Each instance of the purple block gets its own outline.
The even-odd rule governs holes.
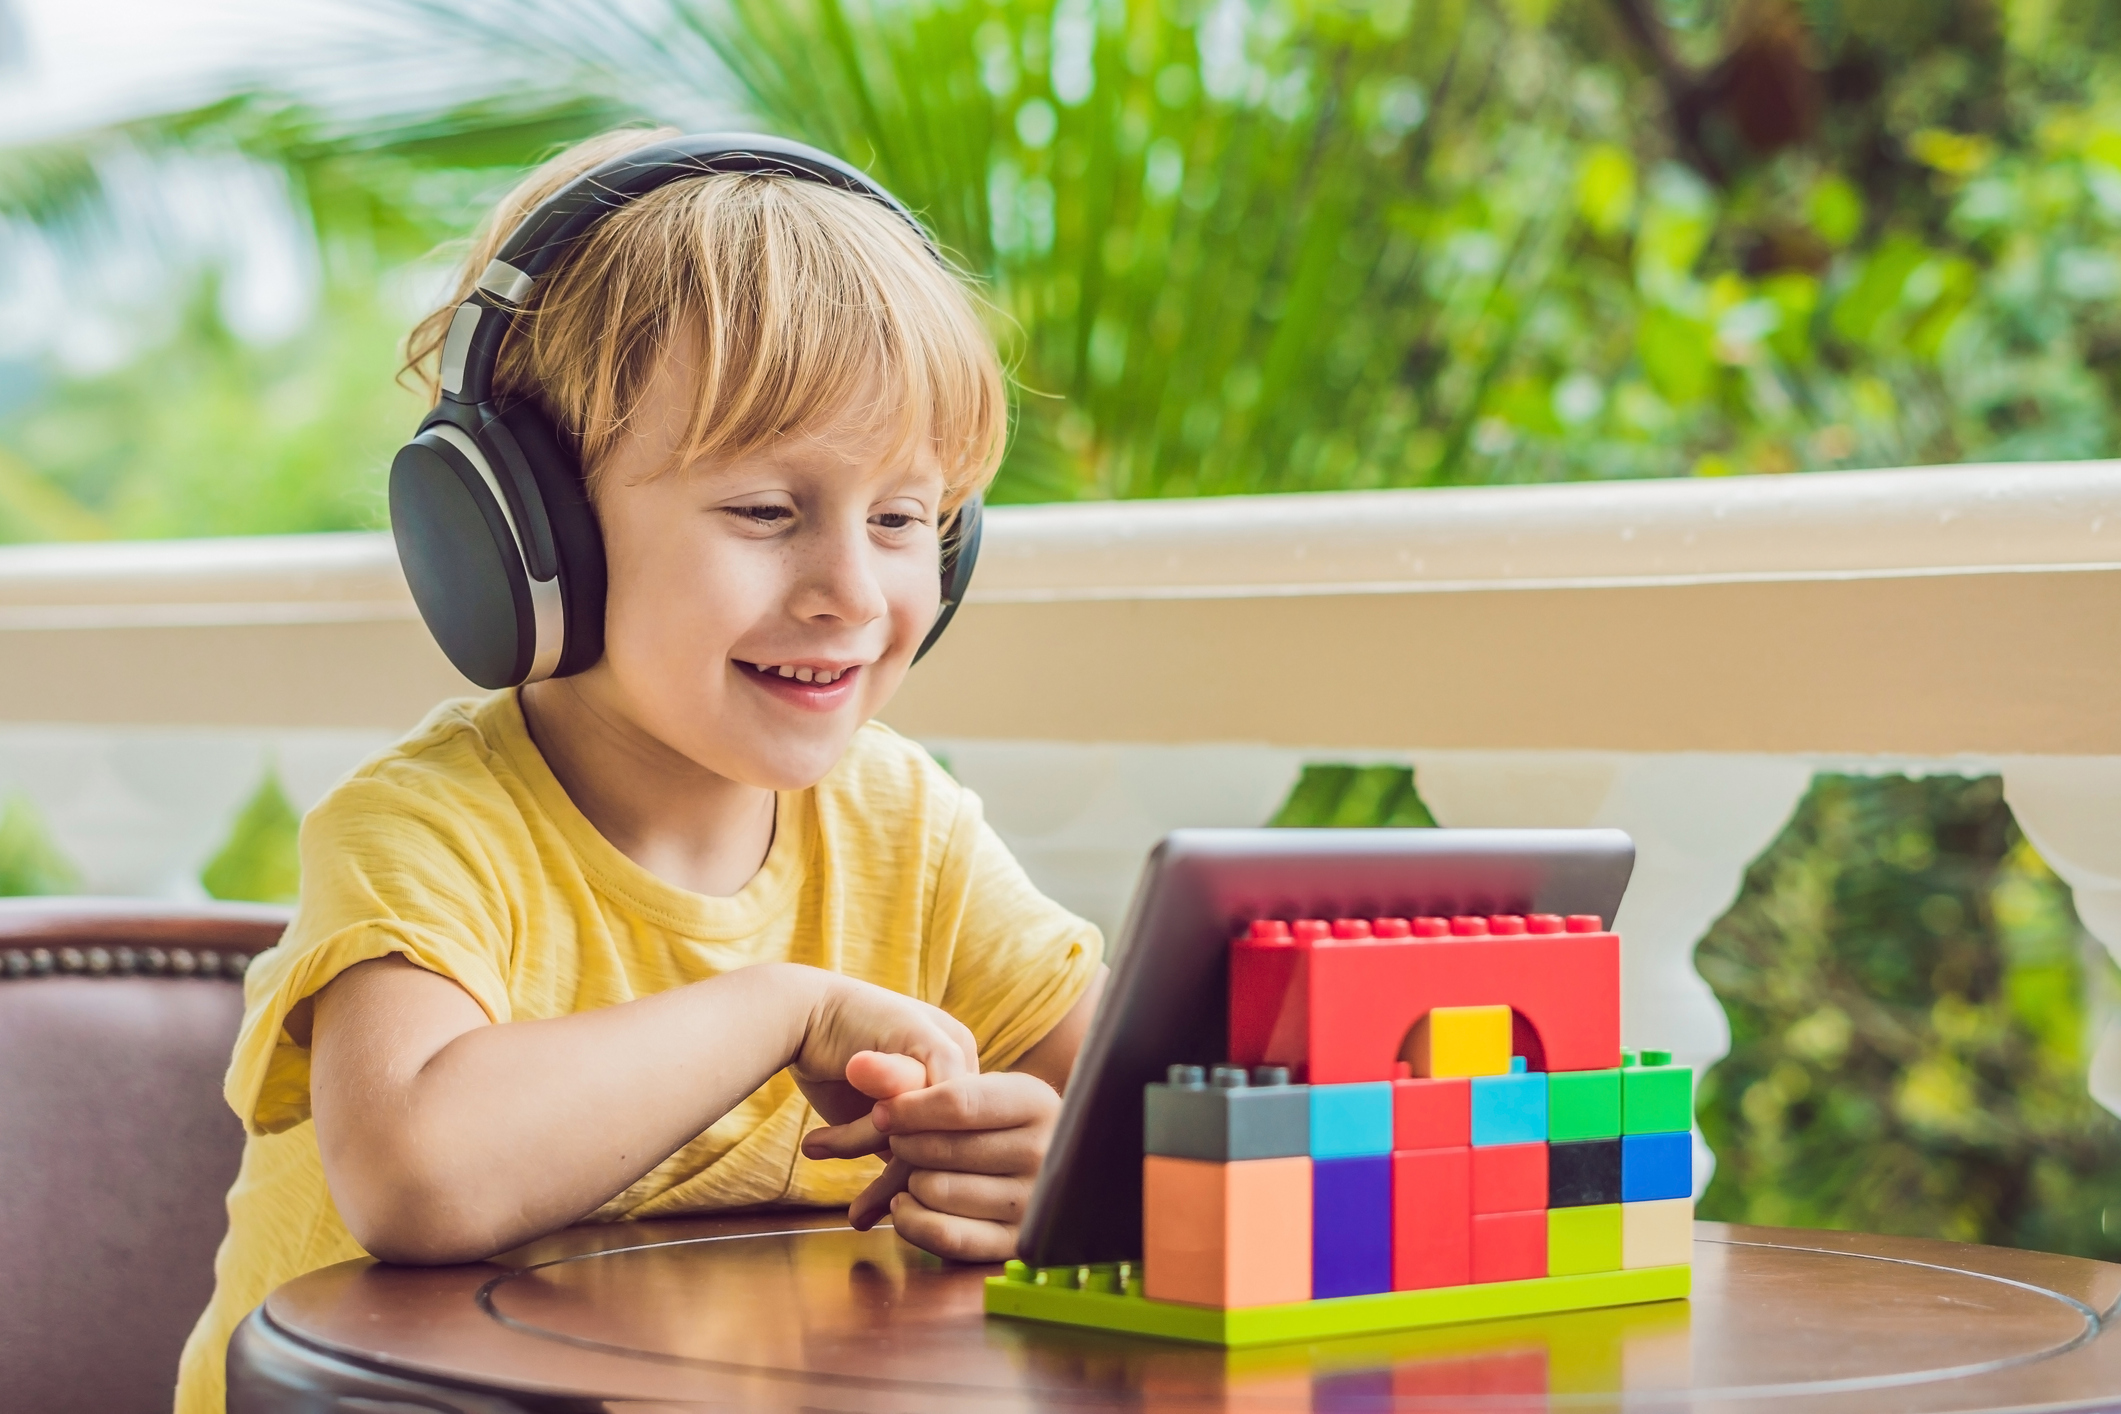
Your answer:
[[[1386,1292],[1392,1290],[1392,1156],[1383,1154],[1313,1161],[1313,1297],[1322,1298]]]

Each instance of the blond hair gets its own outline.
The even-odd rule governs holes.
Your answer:
[[[606,458],[634,423],[644,393],[663,358],[677,348],[693,366],[695,394],[678,460],[738,458],[779,438],[816,431],[849,415],[894,425],[902,453],[923,440],[945,476],[947,513],[991,481],[1006,443],[1008,412],[1002,368],[973,293],[900,216],[873,200],[810,181],[778,176],[720,174],[670,182],[601,220],[534,290],[502,345],[494,382],[497,399],[534,398],[578,452],[593,494]],[[673,135],[674,129],[610,132],[575,145],[540,166],[502,200],[476,236],[449,301],[417,324],[408,341],[406,368],[437,398],[439,357],[452,313],[520,220],[571,180],[606,160]]]

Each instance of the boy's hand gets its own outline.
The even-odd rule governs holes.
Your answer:
[[[804,1153],[811,1158],[852,1157],[888,1149],[894,1155],[886,1170],[849,1208],[855,1228],[865,1230],[889,1211],[899,1235],[936,1254],[963,1261],[1001,1261],[1015,1254],[1018,1228],[1060,1108],[1060,1098],[1047,1082],[1025,1073],[964,1074],[925,1086],[921,1067],[902,1056],[866,1055],[853,1058],[847,1071],[850,1083],[879,1100],[865,1118],[812,1132],[804,1141]]]
[[[977,1043],[968,1029],[945,1010],[886,989],[815,969],[801,969],[819,985],[791,1071],[807,1100],[834,1127],[862,1129],[870,1147],[851,1147],[837,1157],[882,1152],[885,1146],[869,1123],[872,1101],[923,1085],[978,1073]]]

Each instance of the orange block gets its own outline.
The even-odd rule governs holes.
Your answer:
[[[1235,1308],[1309,1300],[1311,1295],[1312,1160],[1302,1156],[1221,1163],[1151,1155],[1144,1159],[1144,1292],[1149,1298],[1222,1308]]]

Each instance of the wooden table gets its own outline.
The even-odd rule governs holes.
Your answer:
[[[1236,1353],[982,1317],[980,1281],[996,1269],[944,1266],[883,1230],[856,1235],[835,1215],[771,1215],[575,1229],[480,1266],[410,1270],[357,1261],[310,1274],[279,1289],[247,1326],[231,1354],[231,1414],[278,1408],[629,1411],[698,1406],[789,1411],[1201,1410],[1336,1410],[1713,1409],[1722,1414],[2121,1408],[2121,1265],[1924,1240],[1698,1224],[1693,1300]],[[365,1405],[290,1399],[297,1388],[362,1395]]]

